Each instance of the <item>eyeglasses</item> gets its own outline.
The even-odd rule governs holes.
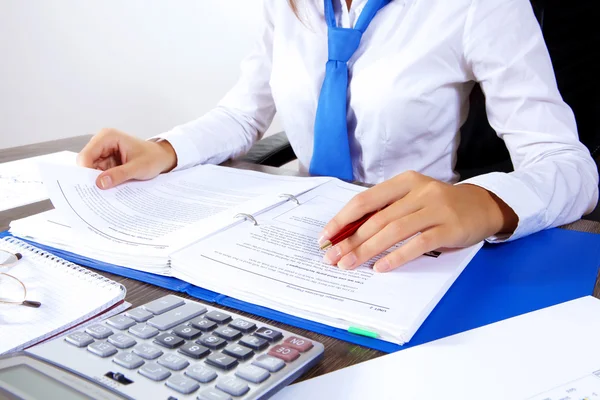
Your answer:
[[[13,304],[17,304],[29,307],[37,308],[41,306],[41,303],[37,301],[27,300],[27,289],[24,283],[14,276],[1,271],[15,265],[16,263],[24,257],[19,253],[11,253],[4,250],[0,250],[0,303]]]

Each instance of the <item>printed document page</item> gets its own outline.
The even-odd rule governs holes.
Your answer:
[[[280,309],[284,305],[295,310],[303,310],[314,318],[315,314],[328,319],[327,324],[346,329],[350,326],[358,326],[378,333],[381,338],[400,343],[407,342],[477,251],[482,244],[463,249],[451,250],[423,256],[392,272],[381,274],[372,270],[376,257],[354,271],[345,271],[322,262],[324,252],[317,246],[317,238],[324,225],[355,195],[365,188],[334,180],[299,196],[300,206],[291,201],[255,216],[258,226],[245,222],[218,234],[206,238],[172,255],[172,274],[199,286],[266,306]],[[399,243],[390,251],[403,244]]]
[[[129,182],[109,190],[101,190],[96,187],[95,181],[100,171],[85,168],[48,165],[44,167],[43,176],[54,206],[66,217],[73,228],[93,233],[111,241],[132,247],[165,249],[184,240],[189,240],[218,229],[232,220],[231,213],[239,208],[250,213],[263,209],[280,200],[278,194],[293,191],[303,192],[325,181],[321,178],[303,178],[272,175],[251,171],[208,165],[199,166],[186,170],[161,175],[152,180]],[[229,209],[230,213],[222,214]]]
[[[46,155],[4,163],[0,163],[0,211],[6,210],[48,199],[48,195],[45,189],[37,166],[39,162],[56,163],[67,165],[75,165],[77,153],[66,151]]]

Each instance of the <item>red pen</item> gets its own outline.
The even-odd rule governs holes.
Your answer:
[[[342,228],[339,232],[330,239],[326,241],[319,246],[322,251],[339,243],[352,235],[367,221],[380,210],[378,210],[365,214],[364,216]]]

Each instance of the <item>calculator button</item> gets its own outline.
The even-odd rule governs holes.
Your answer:
[[[117,348],[110,344],[105,342],[97,342],[90,344],[87,348],[90,352],[101,357],[107,357],[111,356],[117,352]]]
[[[172,333],[182,338],[187,340],[191,340],[195,339],[201,335],[201,331],[190,326],[184,325],[180,325],[172,330]]]
[[[145,309],[153,314],[158,315],[171,310],[184,304],[184,300],[173,295],[169,295],[153,301],[149,303],[144,306]]]
[[[276,372],[282,369],[286,364],[281,360],[264,354],[260,356],[251,364],[265,369],[272,373]]]
[[[313,347],[313,343],[309,340],[296,337],[291,336],[293,337],[288,337],[283,343],[288,347],[292,348],[300,352],[305,352],[309,350]]]
[[[269,350],[268,354],[274,357],[279,358],[286,362],[291,362],[297,359],[301,355],[297,350],[287,347],[280,345],[273,347]]]
[[[200,393],[200,395],[196,398],[199,400],[229,400],[233,399],[230,396],[223,392],[217,389],[209,389]]]
[[[199,359],[209,354],[210,354],[210,350],[206,347],[196,343],[192,342],[188,342],[182,346],[178,351],[183,354],[187,356],[195,359]]]
[[[246,336],[241,339],[240,339],[239,343],[243,345],[251,348],[255,350],[261,350],[267,347],[268,347],[268,341],[264,339],[254,336]]]
[[[199,387],[198,383],[190,379],[188,379],[182,376],[173,376],[167,380],[166,385],[167,386],[181,393],[185,394],[189,394],[197,390]]]
[[[146,324],[141,323],[136,325],[129,328],[128,332],[142,339],[148,339],[155,336],[160,332],[155,328]]]
[[[173,354],[165,354],[157,360],[158,364],[159,364],[173,370],[179,371],[185,368],[189,365],[189,362],[185,359],[181,357],[177,356]]]
[[[234,396],[241,396],[247,393],[249,389],[249,387],[247,383],[239,379],[232,377],[221,378],[217,383],[216,388],[221,390]]]
[[[160,330],[168,330],[188,320],[206,312],[206,308],[198,303],[188,303],[184,305],[148,320],[148,324],[157,328]]]
[[[217,349],[222,347],[226,344],[225,340],[216,336],[210,335],[206,335],[196,341],[196,343],[201,344],[211,349]]]
[[[115,356],[113,360],[116,364],[120,365],[128,369],[134,369],[139,367],[144,364],[144,360],[140,357],[135,354],[131,353],[126,353],[122,352]]]
[[[82,332],[76,332],[67,336],[65,339],[67,342],[78,347],[84,347],[94,342],[94,340],[92,336],[86,333]]]
[[[138,370],[138,373],[152,380],[157,381],[161,381],[167,378],[171,375],[171,372],[165,368],[153,362],[148,363]]]
[[[126,312],[125,315],[131,318],[137,322],[144,322],[153,317],[152,313],[140,307],[133,309]]]
[[[254,353],[251,349],[241,345],[237,344],[231,344],[223,349],[223,353],[227,354],[239,360],[246,360],[252,357]]]
[[[244,333],[248,333],[256,328],[256,325],[253,323],[239,318],[234,320],[228,325]]]
[[[184,340],[172,334],[166,333],[162,333],[154,339],[154,343],[158,344],[164,347],[171,349],[178,347],[184,343]]]
[[[236,371],[235,375],[250,382],[258,384],[261,383],[270,377],[270,375],[268,371],[262,368],[252,365],[246,365],[238,368]]]
[[[269,341],[270,342],[274,342],[280,340],[283,336],[281,332],[264,327],[261,327],[253,334],[257,336],[265,339]]]
[[[204,318],[205,317],[201,317],[190,321],[191,326],[203,332],[207,332],[212,330],[216,328],[218,325],[214,322]]]
[[[86,333],[97,339],[104,339],[113,334],[113,331],[109,328],[103,325],[97,324],[96,324],[86,328]]]
[[[218,352],[217,352],[210,355],[206,358],[205,362],[209,364],[224,370],[229,370],[237,366],[238,362],[235,358],[226,355]]]
[[[218,376],[216,372],[212,369],[208,367],[198,364],[197,364],[189,368],[185,371],[185,375],[189,376],[189,377],[194,379],[201,383],[207,383],[213,380]]]
[[[232,319],[230,315],[224,313],[219,311],[212,311],[208,313],[203,317],[218,323],[221,324],[229,322]]]
[[[217,335],[227,340],[234,340],[240,337],[242,333],[238,330],[227,326],[221,326],[214,331],[213,334]]]
[[[120,333],[112,335],[108,338],[108,342],[121,349],[124,349],[129,348],[133,346],[137,343],[134,339],[124,334]]]
[[[120,315],[116,315],[106,320],[107,323],[113,327],[120,330],[124,330],[136,324],[135,320],[132,319],[126,316]]]
[[[163,351],[156,347],[145,344],[140,344],[133,349],[133,352],[143,358],[150,360],[154,359],[162,355]]]

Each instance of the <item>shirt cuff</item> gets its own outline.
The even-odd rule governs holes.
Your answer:
[[[483,188],[494,194],[508,205],[516,214],[518,218],[518,226],[512,234],[503,234],[493,235],[485,240],[491,243],[496,243],[514,240],[538,231],[545,228],[544,205],[540,200],[536,193],[530,189],[527,185],[516,177],[508,173],[493,172],[488,174],[477,176],[458,183],[459,184],[472,184]]]
[[[177,158],[177,166],[171,171],[175,171],[189,168],[200,163],[198,159],[197,148],[193,141],[184,132],[177,128],[175,128],[168,132],[152,137],[147,140],[158,142],[164,140],[168,141],[175,151]]]

